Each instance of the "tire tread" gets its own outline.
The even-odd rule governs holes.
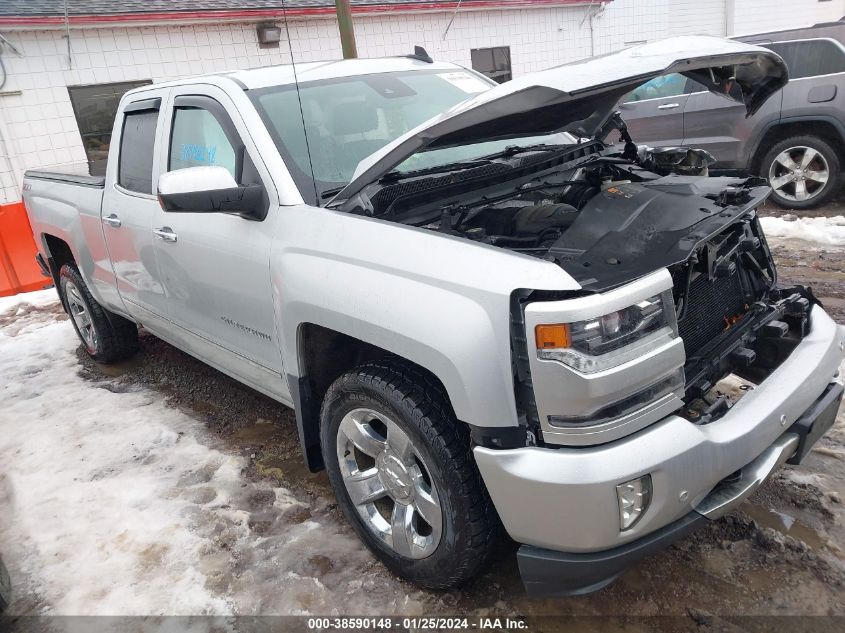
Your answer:
[[[89,310],[98,335],[98,349],[96,354],[91,356],[96,360],[105,363],[111,363],[127,359],[136,353],[139,348],[138,330],[136,324],[103,308],[92,295],[75,265],[71,264],[64,264],[60,270],[60,279],[65,278],[73,282],[79,290]],[[64,301],[64,290],[62,286],[61,293]]]

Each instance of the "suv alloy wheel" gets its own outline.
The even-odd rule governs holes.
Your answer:
[[[825,141],[815,136],[791,137],[776,144],[769,149],[761,164],[761,175],[768,180],[773,190],[772,200],[781,207],[796,209],[807,209],[820,205],[838,188],[840,172],[839,160],[835,150]]]

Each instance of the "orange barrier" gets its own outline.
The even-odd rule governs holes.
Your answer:
[[[23,202],[0,205],[0,296],[7,296],[41,289],[52,284],[51,280],[43,276],[35,260],[37,250]]]

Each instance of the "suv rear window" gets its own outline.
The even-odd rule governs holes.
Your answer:
[[[833,41],[819,39],[774,43],[761,45],[779,54],[785,61],[789,71],[790,79],[794,79],[845,72],[845,51]]]
[[[124,119],[118,166],[118,184],[125,189],[135,192],[147,194],[152,194],[152,179],[153,157],[158,110],[143,110],[134,112],[127,112]]]

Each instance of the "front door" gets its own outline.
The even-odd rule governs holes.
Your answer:
[[[644,144],[656,147],[682,146],[684,134],[684,109],[688,96],[684,91],[688,80],[680,74],[671,74],[654,78],[634,90],[625,97],[619,108],[633,141],[638,144]]]
[[[156,167],[156,141],[161,131],[160,107],[167,90],[151,90],[131,96],[117,115],[111,151],[117,154],[117,160],[109,160],[106,180],[108,184],[104,192],[101,214],[104,236],[120,295],[128,312],[144,325],[152,325],[166,316],[167,310],[165,292],[154,251],[152,228],[153,217],[160,209],[153,187],[153,174]]]
[[[174,213],[157,209],[152,228],[157,259],[167,294],[169,317],[181,330],[184,346],[209,362],[267,393],[278,397],[288,391],[282,380],[281,353],[277,337],[269,265],[270,248],[278,210],[273,204],[266,219],[259,221],[228,213]],[[162,153],[162,173],[197,166],[216,165],[226,167],[239,184],[263,184],[268,196],[274,195],[269,177],[257,153],[241,120],[228,115],[236,109],[222,90],[204,86],[202,95],[192,94],[191,87],[173,88],[172,100],[164,119],[170,134]]]

